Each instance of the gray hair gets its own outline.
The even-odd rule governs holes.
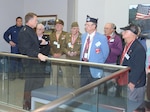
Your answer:
[[[41,29],[45,30],[45,28],[43,24],[42,23],[38,23],[37,26],[39,28],[43,28]]]

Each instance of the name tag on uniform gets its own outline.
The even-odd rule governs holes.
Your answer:
[[[126,52],[125,57],[128,61],[130,57]]]
[[[84,56],[84,58],[88,58],[88,53],[85,53]]]
[[[95,44],[97,48],[98,47],[101,45],[101,42],[99,41]]]
[[[71,43],[68,43],[68,47],[71,47]]]
[[[110,39],[110,42],[114,42],[114,39]]]
[[[55,41],[54,40],[53,44],[56,45],[59,43]]]
[[[60,44],[57,44],[57,48],[60,48]]]

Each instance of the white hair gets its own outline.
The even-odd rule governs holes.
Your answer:
[[[38,23],[37,26],[37,28],[40,28],[44,30],[45,28],[43,24],[42,23]]]

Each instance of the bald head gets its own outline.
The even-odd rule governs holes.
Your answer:
[[[111,35],[116,29],[116,27],[114,23],[106,23],[104,27],[104,34],[107,36]]]

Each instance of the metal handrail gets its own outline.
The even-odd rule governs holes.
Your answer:
[[[48,61],[54,61],[60,63],[61,62],[65,62],[74,64],[85,65],[90,66],[94,66],[102,68],[108,68],[109,70],[109,68],[113,69],[117,68],[115,69],[123,69],[127,67],[125,66],[123,66],[111,64],[97,63],[91,62],[87,62],[75,60],[64,59],[56,58],[49,57],[47,60]],[[0,52],[0,56],[6,56],[20,58],[35,59],[40,60],[38,58],[34,57],[30,57],[26,55],[16,54],[4,52]]]

